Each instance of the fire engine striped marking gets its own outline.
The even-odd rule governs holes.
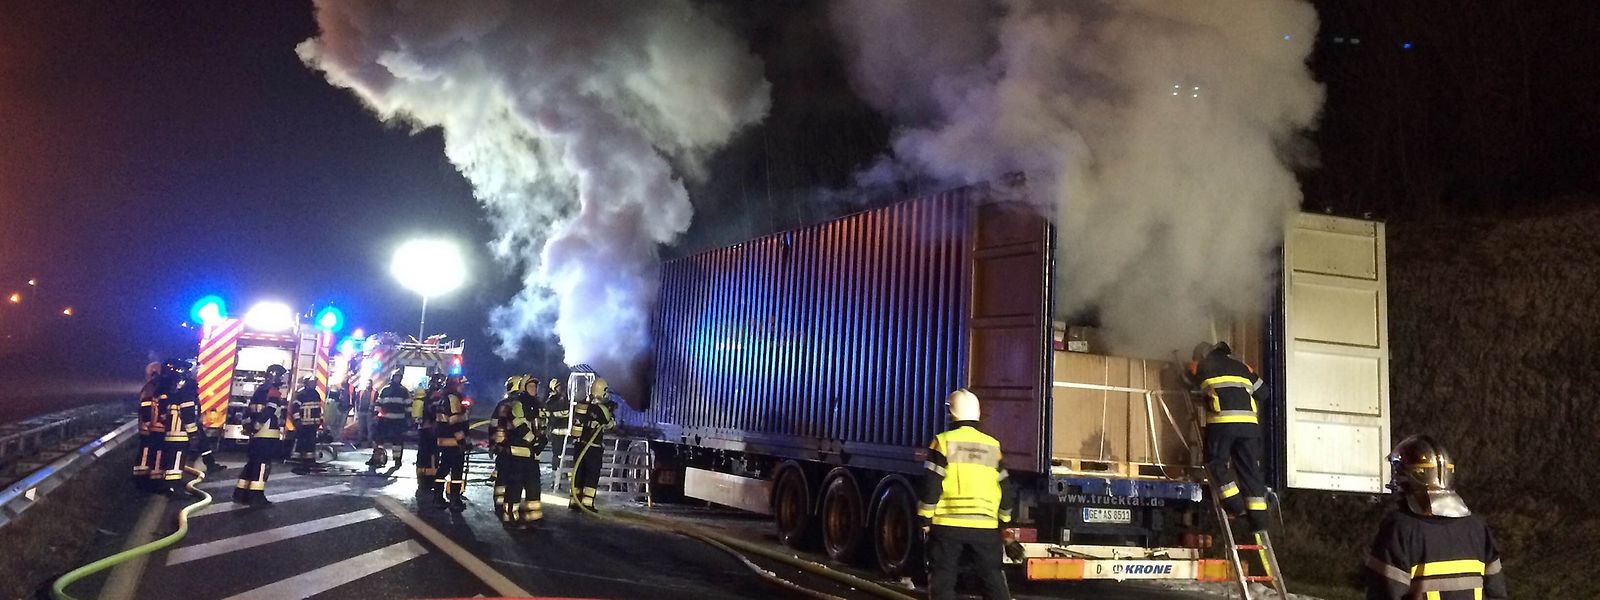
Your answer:
[[[497,592],[500,597],[530,597],[534,595],[518,586],[500,573],[440,532],[427,524],[393,499],[386,497],[378,497],[376,501],[378,505],[397,517],[428,541]]]
[[[230,597],[225,600],[273,600],[285,598],[307,598],[345,584],[399,565],[428,553],[424,546],[413,540],[408,540],[334,563]]]
[[[267,530],[179,548],[169,553],[166,564],[169,566],[242,550],[381,518],[383,514],[379,510],[369,508],[358,511]]]
[[[270,501],[277,502],[284,502],[338,493],[345,490],[345,485],[337,485],[306,489],[283,493],[267,495]],[[192,514],[191,518],[200,517],[230,512],[250,507],[246,505],[228,503],[218,503],[205,508]],[[278,479],[269,479],[270,484]]]

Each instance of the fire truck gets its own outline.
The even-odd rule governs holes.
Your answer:
[[[304,315],[297,315],[284,304],[265,302],[257,305],[241,318],[224,317],[219,302],[197,309],[203,326],[197,367],[202,425],[209,429],[222,429],[224,439],[239,441],[248,439],[242,428],[244,412],[257,388],[266,381],[267,369],[274,364],[285,368],[285,393],[290,394],[303,377],[314,377],[319,394],[327,395],[335,328],[322,316],[315,324]]]
[[[464,340],[446,340],[444,335],[432,336],[419,342],[415,338],[391,332],[381,332],[341,347],[335,381],[341,381],[357,406],[372,406],[377,394],[397,370],[401,373],[403,385],[412,390],[426,386],[429,373],[435,371],[457,376],[463,372]]]

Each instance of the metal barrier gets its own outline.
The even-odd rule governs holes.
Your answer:
[[[48,493],[63,483],[74,474],[134,436],[138,423],[131,419],[111,431],[60,457],[0,491],[0,526],[7,524],[39,501]]]

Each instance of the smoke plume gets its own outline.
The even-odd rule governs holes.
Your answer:
[[[1160,357],[1211,335],[1211,322],[1260,313],[1278,267],[1275,251],[1286,223],[1302,197],[1292,169],[1305,158],[1300,134],[1314,124],[1323,94],[1306,65],[1317,25],[1314,9],[1302,0],[1239,0],[1227,2],[1176,2],[1168,0],[918,2],[907,0],[842,0],[831,11],[833,25],[852,62],[852,82],[860,95],[897,122],[891,156],[861,175],[868,180],[922,176],[953,184],[987,181],[1014,170],[1027,173],[1033,198],[1058,224],[1058,314],[1097,309],[1113,352]]]
[[[555,334],[565,349],[567,364],[591,363],[606,377],[626,377],[648,347],[649,313],[656,291],[656,250],[686,231],[693,212],[680,177],[698,177],[702,162],[740,129],[762,119],[770,104],[761,64],[730,31],[686,1],[316,2],[319,35],[296,48],[304,63],[325,73],[329,83],[353,91],[384,121],[442,130],[446,155],[473,186],[499,235],[490,246],[497,259],[520,272],[524,290],[490,316],[500,355],[511,358],[527,339]]]

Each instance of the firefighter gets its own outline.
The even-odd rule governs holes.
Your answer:
[[[520,394],[528,375],[513,375],[505,381],[506,393],[503,399],[497,404],[492,412],[493,417],[489,423],[489,439],[488,451],[494,459],[493,468],[488,479],[494,490],[494,503],[497,515],[502,513],[505,488],[500,482],[500,474],[504,465],[506,454],[505,449],[506,433],[503,427],[502,417],[508,414],[510,404],[516,401],[516,396]]]
[[[162,369],[162,362],[150,362],[145,369],[146,382],[139,395],[138,424],[138,447],[136,460],[132,474],[135,487],[141,491],[155,491],[150,478],[152,470],[160,469],[157,458],[163,437],[153,434],[152,429],[157,421],[156,380]]]
[[[462,388],[466,380],[464,376],[452,375],[447,378],[437,400],[434,404],[435,415],[434,436],[438,449],[437,474],[435,480],[440,488],[440,494],[435,497],[435,503],[441,506],[448,506],[452,512],[461,512],[465,507],[463,496],[466,479],[466,467],[465,462],[467,421],[465,397]]]
[[[284,421],[283,377],[287,369],[277,364],[267,367],[267,379],[255,390],[246,414],[243,431],[249,436],[247,451],[247,461],[242,469],[233,494],[233,503],[265,506],[274,504],[265,497],[266,484],[270,473],[271,463],[278,455]]]
[[[1214,345],[1203,343],[1196,347],[1189,373],[1200,389],[1204,405],[1204,459],[1211,481],[1228,512],[1236,517],[1244,516],[1259,539],[1268,528],[1266,488],[1261,461],[1263,446],[1257,395],[1265,383],[1250,366],[1233,356],[1227,342]]]
[[[1445,448],[1428,436],[1413,435],[1400,442],[1389,456],[1391,480],[1387,487],[1395,493],[1396,505],[1383,520],[1363,570],[1368,600],[1505,600],[1508,596],[1499,549],[1484,520],[1472,514],[1454,489],[1455,466]]]
[[[922,520],[930,571],[929,598],[935,600],[954,598],[956,581],[963,555],[970,551],[987,599],[1010,599],[1002,562],[1006,542],[999,526],[1010,522],[1016,494],[1001,463],[1002,455],[999,441],[978,429],[981,407],[976,394],[960,388],[948,396],[946,402],[951,421],[950,429],[935,436],[928,449],[918,515]]]
[[[540,467],[538,457],[546,441],[544,402],[539,397],[539,379],[530,375],[522,375],[507,383],[514,389],[495,411],[495,442],[499,448],[500,478],[496,483],[497,512],[503,525],[524,529],[543,518],[541,495]]]
[[[389,382],[377,393],[373,439],[374,447],[371,457],[367,464],[372,469],[384,468],[388,462],[388,448],[393,447],[394,466],[398,468],[403,464],[403,445],[405,433],[410,423],[410,392],[402,383],[403,372],[397,369],[391,376]]]
[[[149,474],[152,492],[165,493],[173,490],[173,485],[182,479],[184,463],[183,454],[191,445],[191,435],[198,433],[198,402],[197,387],[193,379],[188,377],[189,362],[178,360],[169,360],[163,363],[155,381],[154,397],[155,412],[150,434],[160,438],[155,461]]]
[[[310,469],[315,464],[318,433],[323,423],[323,398],[317,389],[315,377],[307,376],[300,380],[301,387],[295,394],[289,408],[289,413],[294,420],[295,427],[293,452],[291,459],[298,462],[302,471]]]
[[[416,496],[437,496],[442,489],[437,480],[437,467],[439,455],[435,429],[437,419],[434,402],[441,397],[445,382],[444,374],[436,371],[429,374],[426,388],[416,390],[413,394],[413,414],[416,418],[418,438],[418,457],[416,461],[417,489]]]
[[[584,401],[573,406],[569,420],[569,435],[579,442],[572,445],[570,449],[575,465],[569,497],[569,509],[594,511],[600,474],[604,461],[604,433],[615,428],[615,422],[612,410],[614,405],[610,399],[608,385],[605,379],[595,378]]]

